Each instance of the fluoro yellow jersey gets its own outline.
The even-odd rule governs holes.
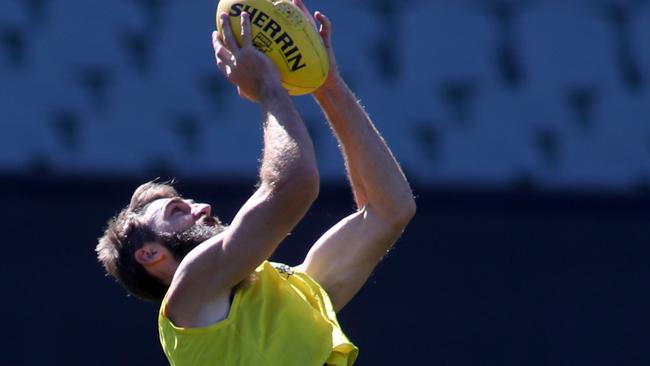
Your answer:
[[[266,261],[258,267],[248,283],[239,287],[235,292],[228,317],[224,320],[210,326],[198,328],[184,328],[176,326],[164,316],[165,299],[159,313],[159,335],[164,352],[172,366],[319,366],[325,365],[338,366],[353,366],[359,351],[347,338],[340,328],[328,294],[317,283],[306,274],[285,265]]]

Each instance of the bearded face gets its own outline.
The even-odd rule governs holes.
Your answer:
[[[162,244],[171,252],[179,262],[193,249],[207,240],[223,232],[225,228],[216,217],[204,216],[192,226],[184,230],[177,232],[160,234]]]
[[[225,227],[221,223],[218,218],[211,214],[211,205],[204,203],[199,203],[189,199],[185,199],[178,196],[156,199],[144,208],[141,217],[141,221],[154,232],[160,243],[165,246],[178,261],[182,260],[189,252],[200,244],[224,231]]]

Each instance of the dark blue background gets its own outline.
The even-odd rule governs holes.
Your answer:
[[[361,348],[360,365],[642,365],[650,363],[648,325],[650,308],[648,229],[650,225],[650,196],[639,194],[542,193],[523,191],[425,189],[415,186],[420,211],[404,235],[353,302],[342,311],[339,319],[352,340]],[[107,218],[122,207],[139,181],[126,179],[3,177],[0,199],[4,206],[0,217],[5,233],[2,264],[4,329],[2,359],[3,365],[162,365],[166,363],[158,342],[156,323],[157,307],[127,297],[121,288],[103,275],[92,250]],[[354,207],[346,187],[326,185],[312,210],[272,258],[294,265],[300,262],[310,245],[325,230]],[[228,221],[252,191],[253,182],[181,181],[177,187],[187,196],[213,203],[215,211]]]

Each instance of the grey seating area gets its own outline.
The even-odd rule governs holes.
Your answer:
[[[410,176],[421,184],[433,186],[451,184],[509,186],[523,184],[549,189],[562,189],[585,185],[610,190],[629,190],[650,184],[650,4],[646,1],[431,1],[419,0],[403,4],[381,0],[353,2],[307,2],[313,10],[319,8],[333,19],[340,68]],[[167,171],[176,176],[253,177],[260,148],[258,112],[250,103],[241,100],[215,69],[209,35],[214,27],[214,1],[183,2],[124,0],[93,2],[78,0],[37,1],[3,0],[0,5],[0,171],[8,172],[115,175],[152,175]],[[324,179],[340,179],[344,174],[334,138],[310,97],[296,98],[314,138]]]

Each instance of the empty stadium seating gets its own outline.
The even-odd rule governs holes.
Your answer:
[[[540,2],[462,1],[414,1],[404,5],[381,0],[351,2],[308,3],[312,10],[320,9],[334,19],[334,39],[341,71],[360,98],[410,177],[423,184],[484,184],[507,187],[521,182],[555,190],[585,185],[626,191],[650,179],[650,4],[641,2],[633,9],[624,3],[593,1]],[[205,0],[187,2],[119,0],[96,3],[79,0],[28,2],[9,0],[0,2],[0,171],[45,171],[61,174],[104,174],[147,175],[165,171],[177,176],[254,177],[260,152],[259,112],[253,105],[240,99],[215,68],[210,41],[216,3]],[[296,101],[313,136],[323,179],[340,179],[344,174],[338,146],[314,101],[302,96]]]

